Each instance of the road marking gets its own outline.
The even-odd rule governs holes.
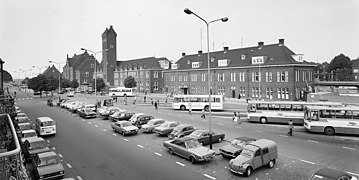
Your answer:
[[[138,147],[143,148],[145,148],[141,145],[137,145]]]
[[[103,131],[108,131],[105,129],[103,129]]]
[[[216,123],[219,125],[224,125],[221,123]]]
[[[97,128],[100,126],[96,125],[94,126]]]
[[[50,140],[46,140],[48,144],[49,142],[50,144]]]
[[[242,128],[243,127],[237,126],[234,127],[238,128]]]
[[[356,149],[344,146],[341,147],[345,149],[354,150],[355,152]]]
[[[276,170],[280,169],[278,168],[274,169]]]
[[[350,172],[346,172],[348,173],[359,177],[359,174],[354,173]]]
[[[68,162],[67,164],[68,168],[72,168],[72,167]]]
[[[77,118],[79,118],[78,116]]]
[[[80,180],[84,180],[80,177],[82,176],[77,176],[77,179]]]
[[[127,139],[125,139],[123,140],[128,142],[130,140]]]
[[[56,150],[55,146],[54,148],[53,146],[53,150]]]
[[[184,167],[185,165],[179,162],[176,162],[176,164],[178,164]]]
[[[307,139],[308,142],[319,143],[318,141],[308,140]]]
[[[88,122],[88,124],[93,124],[90,122]]]
[[[300,161],[314,165],[315,165],[315,163],[308,161],[304,160],[300,160]]]
[[[63,158],[62,154],[58,154],[60,158]]]
[[[82,119],[83,122],[86,120]]]
[[[157,156],[162,156],[162,154],[155,152],[154,154],[159,155]]]
[[[278,136],[285,137],[289,137],[285,135],[280,135]]]
[[[216,178],[211,176],[207,174],[205,174],[203,175],[213,180],[217,179]]]
[[[258,132],[262,132],[264,131],[256,130]]]
[[[113,136],[117,136],[117,134],[113,133]]]

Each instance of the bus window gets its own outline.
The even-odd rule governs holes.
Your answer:
[[[279,105],[281,110],[284,111],[291,111],[292,108],[290,107],[293,105],[287,104],[281,104],[283,105]]]
[[[353,119],[359,119],[359,111],[353,111]]]
[[[303,111],[303,105],[293,105],[293,110],[296,111]]]
[[[320,120],[319,119],[318,111],[313,111],[315,112],[312,112],[311,116],[311,120],[316,121]]]

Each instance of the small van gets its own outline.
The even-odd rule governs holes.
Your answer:
[[[52,119],[49,117],[38,117],[36,120],[35,125],[35,129],[38,134],[38,135],[42,136],[43,135],[55,135],[56,133],[56,122]]]
[[[255,169],[256,169],[262,166],[266,165],[270,168],[272,168],[276,162],[276,160],[278,156],[277,146],[275,142],[270,140],[265,139],[262,139],[255,141],[245,146],[240,155],[238,156],[234,159],[230,160],[229,165],[230,170],[235,173],[240,174],[244,174],[249,177]]]

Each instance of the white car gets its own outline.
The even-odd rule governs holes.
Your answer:
[[[73,91],[71,91],[67,93],[67,97],[74,97],[75,92]]]
[[[25,130],[21,132],[21,142],[24,143],[26,139],[27,140],[29,138],[33,137],[37,137],[37,134],[35,130],[31,129],[29,130]]]
[[[144,115],[146,114],[143,113],[137,113],[133,115],[129,120],[132,124],[134,124],[139,116]]]

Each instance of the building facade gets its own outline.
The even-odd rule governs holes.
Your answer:
[[[354,81],[359,81],[359,57],[358,59],[352,60],[351,63],[352,63],[353,77]]]
[[[49,66],[42,74],[46,77],[48,77],[48,78],[52,76],[57,79],[59,78],[59,74],[60,74],[59,70],[54,66],[56,65],[51,65],[53,66]]]
[[[210,52],[210,77],[208,77],[208,65],[207,54],[200,51],[196,54],[186,55],[183,53],[181,58],[176,63],[171,65],[171,69],[164,71],[165,88],[168,92],[178,94],[208,94],[208,81],[211,81],[210,90],[212,94],[222,94],[227,97],[238,98],[246,98],[262,100],[264,99],[273,100],[299,100],[304,98],[305,93],[312,88],[314,83],[313,74],[313,69],[316,65],[303,60],[303,54],[296,54],[284,45],[284,39],[280,39],[277,44],[264,45],[264,42],[259,42],[257,46],[230,50],[227,46],[222,51]]]
[[[114,30],[112,25],[110,28],[106,28],[106,29],[102,35],[102,51],[103,59],[101,63],[102,71],[102,73],[100,73],[107,84],[109,86],[114,86],[114,72],[116,68],[117,62],[117,42],[116,37],[117,39],[117,34]]]

